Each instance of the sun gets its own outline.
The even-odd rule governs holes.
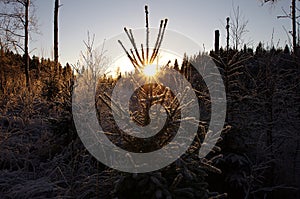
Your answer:
[[[177,59],[178,63],[182,63],[183,58],[179,55],[175,54],[175,53],[162,50],[161,51],[158,56],[151,64],[143,66],[143,67],[144,68],[139,71],[146,77],[150,77],[157,76],[162,67],[166,65],[170,59],[171,62],[171,67],[174,63],[175,59]],[[112,62],[111,67],[113,68],[109,68],[105,71],[108,75],[112,75],[115,79],[119,74],[116,74],[116,70],[122,73],[122,75],[128,73],[126,74],[134,73],[135,69],[133,65],[130,61],[127,56],[123,54],[122,56],[118,57],[114,60]]]
[[[143,74],[148,77],[152,77],[156,75],[158,69],[156,65],[154,64],[149,64],[151,65],[146,65],[143,70]]]

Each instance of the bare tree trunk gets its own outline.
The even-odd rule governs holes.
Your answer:
[[[29,12],[30,0],[26,0],[25,5],[25,37],[24,47],[25,51],[25,70],[26,82],[26,86],[29,91],[30,91],[30,84],[29,67],[29,58],[28,45],[29,35],[28,31],[29,17],[28,18]]]
[[[293,46],[294,54],[297,54],[297,43],[296,28],[296,0],[292,0],[292,30]]]
[[[219,30],[215,30],[215,53],[218,54],[219,54],[219,48],[220,50],[219,44],[219,39],[220,41],[219,37],[220,39],[220,34]]]
[[[58,71],[58,67],[59,69],[58,64],[58,14],[59,4],[59,0],[55,0],[54,18],[54,59],[56,67],[57,73]]]
[[[228,16],[226,19],[227,23],[226,27],[227,31],[227,43],[226,50],[228,54],[229,48],[229,36],[230,38],[229,30],[230,26],[229,23],[230,19]]]

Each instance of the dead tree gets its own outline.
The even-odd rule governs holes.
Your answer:
[[[54,59],[56,67],[56,70],[58,70],[58,14],[59,4],[59,0],[55,0],[54,13]]]
[[[25,10],[25,19],[24,23],[25,35],[25,41],[24,45],[25,51],[25,60],[26,58],[25,65],[25,71],[26,81],[26,85],[29,91],[30,91],[30,84],[29,67],[29,58],[28,45],[29,33],[28,35],[29,18],[29,12],[30,0],[25,0],[23,6],[24,4]]]
[[[219,54],[219,42],[220,34],[219,30],[215,30],[215,53],[218,54]]]
[[[234,50],[238,50],[240,47],[244,45],[243,36],[249,31],[246,29],[248,22],[248,20],[245,20],[244,17],[240,11],[240,9],[238,5],[235,9],[233,6],[233,11],[232,22],[230,23],[231,39],[232,37],[233,46]]]
[[[6,42],[7,46],[11,45],[17,52],[17,49],[21,49],[24,53],[25,61],[24,59],[25,70],[26,86],[30,92],[30,86],[29,63],[29,31],[37,32],[37,20],[35,17],[34,12],[30,12],[30,7],[33,5],[30,0],[8,0],[0,2],[2,7],[0,13],[0,17],[2,21],[2,24],[0,28],[0,34]],[[23,46],[21,43],[23,40]]]
[[[226,18],[227,26],[226,24],[227,36],[227,41],[226,50],[228,54],[229,49],[229,45],[230,35],[229,31],[230,27],[229,23],[230,19],[229,17]]]
[[[291,30],[292,38],[292,42],[294,53],[295,54],[297,54],[297,49],[299,44],[297,44],[297,24],[300,25],[300,23],[297,22],[297,20],[300,16],[297,16],[296,11],[297,10],[299,10],[296,5],[296,0],[291,0],[291,12],[289,13],[284,10],[283,9],[284,15],[282,16],[277,16],[277,18],[287,18],[291,19],[292,23],[292,32]],[[271,1],[271,2],[275,2],[277,0],[264,0],[265,3]]]
[[[292,0],[292,30],[293,46],[294,52],[297,53],[296,50],[297,52],[297,43],[296,28],[296,0]]]

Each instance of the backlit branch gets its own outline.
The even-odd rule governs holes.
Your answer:
[[[163,40],[163,38],[167,24],[168,20],[166,19],[161,21],[158,34],[154,48],[150,57],[149,56],[149,32],[150,34],[149,27],[149,22],[148,17],[149,13],[148,10],[148,6],[145,6],[146,22],[146,51],[144,51],[144,47],[142,43],[141,46],[141,55],[137,48],[137,46],[131,29],[128,30],[125,26],[124,30],[133,48],[128,51],[120,40],[118,40],[119,43],[130,60],[135,69],[140,72],[145,66],[145,65],[152,64],[156,58],[157,56]]]

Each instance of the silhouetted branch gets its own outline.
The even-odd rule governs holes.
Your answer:
[[[149,31],[148,16],[149,12],[148,11],[148,7],[146,4],[145,8],[146,18],[146,64],[148,64],[149,52]]]
[[[168,20],[169,19],[165,19],[164,22],[163,30],[162,31],[158,46],[155,53],[152,61],[154,61],[157,56],[157,55],[162,43],[165,31]]]
[[[136,65],[136,61],[131,57],[129,53],[126,49],[123,44],[119,39],[118,41],[119,43],[122,47],[128,57],[135,68],[138,69],[138,65]]]
[[[154,59],[154,57],[159,41],[159,39],[160,37],[163,24],[163,20],[161,20],[160,27],[159,26],[159,31],[156,42],[154,47],[150,61],[151,63]]]
[[[155,59],[157,56],[161,45],[163,40],[163,38],[167,24],[168,19],[162,20],[161,21],[159,31],[153,51],[150,60],[149,57],[149,29],[148,14],[149,14],[147,5],[146,7],[145,5],[146,21],[146,53],[143,46],[143,44],[141,44],[141,55],[139,54],[133,34],[131,29],[127,30],[126,26],[125,28],[124,26],[124,30],[130,42],[134,49],[134,50],[130,49],[129,51],[127,50],[126,49],[120,40],[118,40],[119,43],[130,60],[134,67],[140,71],[144,66],[148,64],[152,64]]]

